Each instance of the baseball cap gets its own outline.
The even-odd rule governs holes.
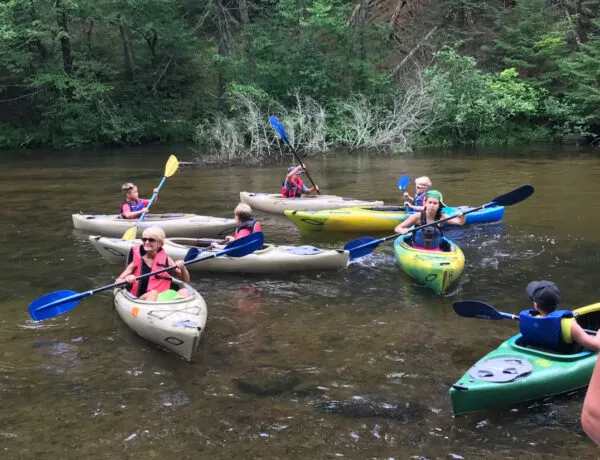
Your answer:
[[[445,203],[443,201],[443,197],[442,193],[437,190],[430,190],[426,193],[426,197],[431,198],[433,198],[439,200],[441,208],[446,207]]]
[[[561,300],[560,291],[554,283],[549,281],[542,280],[540,281],[534,281],[529,283],[526,288],[526,292],[532,301],[544,308],[550,308],[558,306]]]
[[[288,168],[288,174],[294,170],[297,166],[292,166]],[[296,173],[296,175],[303,174],[305,170],[301,169]]]

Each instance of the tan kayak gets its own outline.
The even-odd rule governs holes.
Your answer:
[[[129,293],[126,288],[114,289],[114,305],[120,317],[132,330],[145,339],[162,347],[175,352],[190,362],[194,352],[198,346],[207,318],[207,308],[204,300],[200,294],[190,286],[180,280],[175,280],[179,287],[185,287],[193,294],[186,298],[178,298],[174,300],[153,302],[140,300]]]
[[[339,249],[326,250],[307,245],[303,246],[284,246],[265,244],[263,248],[243,257],[237,258],[226,256],[215,257],[204,261],[188,265],[190,271],[242,273],[276,273],[318,270],[333,270],[346,268],[349,258],[349,252]],[[142,240],[126,240],[96,236],[90,236],[89,240],[102,256],[108,261],[125,265],[130,250],[135,244],[140,244]],[[211,239],[181,238],[167,238],[163,247],[168,255],[174,260],[183,259],[191,247],[199,247],[204,255],[214,253],[219,250],[210,247]]]
[[[300,198],[284,198],[279,194],[256,193],[244,191],[240,193],[240,201],[247,203],[253,209],[278,214],[283,214],[287,210],[323,210],[362,206],[379,206],[383,205],[383,201],[368,201],[356,200],[352,198],[341,197],[333,195],[316,195],[304,196]]]
[[[128,229],[134,226],[138,228],[136,236],[140,237],[144,229],[153,226],[161,227],[168,236],[213,237],[218,238],[234,232],[236,224],[234,219],[190,214],[150,214],[142,221],[124,219],[119,215],[98,215],[72,214],[74,228],[90,233],[121,237]]]

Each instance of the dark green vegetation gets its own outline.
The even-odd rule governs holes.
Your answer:
[[[600,0],[223,0],[52,0],[4,0],[0,2],[0,147],[104,145],[194,140],[216,154],[216,161],[258,161],[277,154],[275,134],[268,125],[268,114],[277,113],[289,131],[291,141],[309,151],[323,151],[332,145],[399,150],[418,144],[492,143],[556,139],[568,135],[600,132]]]

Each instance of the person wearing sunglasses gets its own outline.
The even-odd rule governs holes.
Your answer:
[[[432,183],[430,179],[426,176],[422,176],[415,179],[415,193],[414,197],[407,192],[403,192],[403,198],[405,201],[404,205],[407,211],[424,211],[424,200],[428,191],[432,188]]]
[[[139,197],[138,187],[129,181],[128,183],[123,184],[121,189],[125,196],[125,200],[121,205],[121,217],[128,219],[136,219],[143,214],[148,212],[148,205],[150,200]],[[156,187],[153,192],[158,195],[158,190]]]
[[[174,261],[168,256],[163,248],[165,237],[164,229],[157,227],[150,227],[143,230],[142,243],[133,247],[130,251],[128,258],[128,264],[126,268],[119,276],[115,282],[127,281],[130,293],[142,300],[156,301],[160,293],[170,290],[173,275],[187,284],[190,280],[190,275],[182,260]],[[135,278],[141,275],[157,271],[173,265],[177,266],[172,270],[138,280]],[[185,288],[177,290],[177,296],[181,298],[187,297],[192,294]]]

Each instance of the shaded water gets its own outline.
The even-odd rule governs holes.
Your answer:
[[[597,458],[598,452],[578,425],[584,391],[535,403],[452,418],[447,390],[475,361],[518,330],[515,322],[464,319],[453,314],[452,301],[481,299],[504,311],[517,312],[527,306],[525,283],[535,279],[553,279],[562,290],[564,306],[582,306],[600,300],[594,287],[600,267],[597,188],[600,160],[594,151],[523,148],[518,151],[416,154],[400,158],[345,155],[309,162],[311,175],[325,193],[398,202],[397,178],[429,174],[449,205],[478,205],[528,182],[537,190],[529,200],[506,210],[504,223],[449,231],[449,236],[463,248],[467,262],[459,284],[451,294],[443,298],[414,283],[395,266],[391,245],[381,245],[376,252],[342,271],[275,276],[193,274],[192,284],[203,294],[210,309],[207,329],[192,364],[160,350],[134,335],[113,312],[111,294],[103,293],[85,299],[68,314],[36,324],[29,319],[26,306],[37,297],[62,288],[82,292],[111,283],[121,268],[103,263],[84,235],[72,230],[71,213],[116,213],[121,200],[120,184],[133,180],[146,196],[159,183],[169,151],[159,149],[65,154],[2,154],[0,180],[3,209],[0,224],[0,246],[5,262],[0,269],[0,420],[0,455],[4,458],[425,458]],[[263,168],[181,169],[166,182],[154,212],[185,212],[230,217],[240,191],[277,191],[287,164]],[[301,234],[285,217],[260,215],[267,241],[337,248],[360,235],[336,234]],[[296,385],[276,395],[259,396],[242,391],[237,379],[264,366],[292,372]],[[359,411],[355,403],[362,400],[373,404]]]

